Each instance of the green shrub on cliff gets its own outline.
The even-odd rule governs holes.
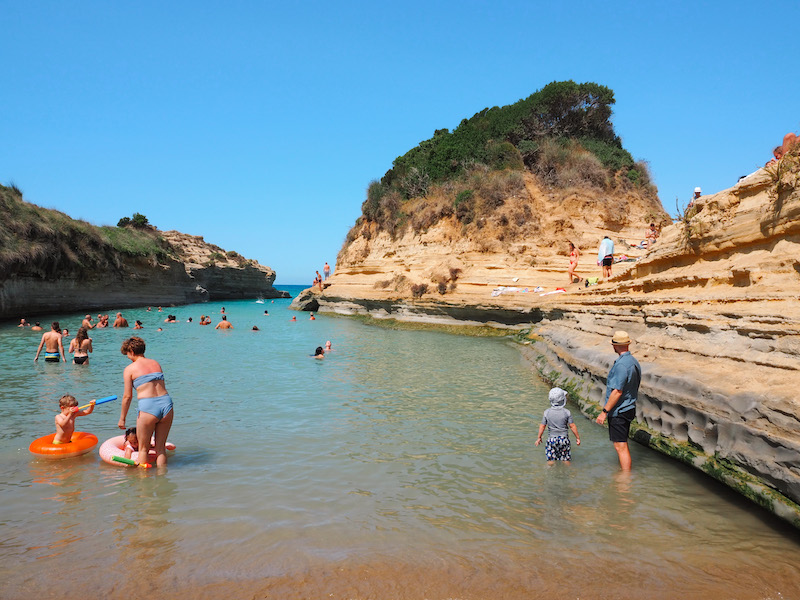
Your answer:
[[[455,130],[441,129],[435,131],[433,136],[394,160],[393,165],[380,180],[371,182],[362,209],[364,218],[395,236],[409,222],[417,232],[430,224],[430,214],[410,214],[407,205],[414,199],[428,196],[435,190],[452,197],[452,208],[461,223],[468,224],[501,205],[503,193],[513,193],[522,186],[521,172],[526,169],[540,177],[545,184],[558,187],[583,186],[604,189],[621,185],[635,187],[646,193],[654,193],[646,166],[635,163],[629,152],[625,150],[610,121],[615,96],[610,89],[599,84],[564,81],[549,84],[529,97],[507,106],[487,108],[462,121]],[[517,173],[516,180],[499,178],[498,173]],[[417,210],[426,210],[416,203]]]

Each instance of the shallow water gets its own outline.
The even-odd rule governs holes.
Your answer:
[[[9,323],[0,326],[3,427],[0,431],[0,598],[142,595],[176,598],[478,598],[587,597],[792,598],[800,588],[799,537],[796,532],[718,484],[669,459],[633,444],[634,473],[622,478],[606,433],[573,410],[584,443],[573,447],[573,465],[545,466],[543,446],[532,445],[549,389],[524,365],[516,348],[505,340],[462,337],[433,332],[386,330],[349,319],[287,311],[288,300],[213,303],[166,309],[161,313],[126,309],[127,320],[143,319],[143,331],[105,329],[92,332],[95,350],[89,367],[31,362],[40,336]],[[64,461],[40,461],[26,450],[31,440],[52,431],[59,396],[72,392],[81,401],[122,392],[121,373],[128,360],[118,352],[122,340],[136,332],[148,342],[147,355],[162,362],[176,410],[171,439],[179,446],[165,471],[115,468],[100,462],[96,452]],[[98,406],[93,415],[78,419],[78,429],[95,433],[102,440],[118,434],[119,401]],[[195,324],[203,312],[217,321],[223,303],[235,330],[221,331]],[[330,338],[335,351],[321,362],[308,355]],[[58,318],[75,333],[82,314],[38,318],[43,322]],[[182,322],[159,323],[169,311]]]

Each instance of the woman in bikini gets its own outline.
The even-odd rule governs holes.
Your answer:
[[[572,284],[576,276],[575,271],[578,265],[578,261],[580,254],[578,250],[572,242],[568,242],[570,251],[569,254],[569,258],[570,262],[568,271],[569,279],[569,283]],[[578,282],[582,281],[578,276]]]
[[[92,341],[89,337],[85,327],[80,327],[75,338],[71,340],[68,352],[73,354],[73,363],[78,365],[83,364],[89,364],[89,353],[93,352]]]
[[[148,456],[151,444],[151,436],[155,435],[156,466],[165,466],[167,462],[165,446],[174,415],[172,400],[166,390],[163,371],[160,364],[156,361],[145,357],[145,341],[138,337],[131,337],[122,344],[121,353],[127,356],[132,363],[125,368],[123,375],[124,385],[120,419],[118,425],[120,429],[126,430],[125,422],[135,388],[137,393],[138,413],[136,426],[140,449],[140,456]]]

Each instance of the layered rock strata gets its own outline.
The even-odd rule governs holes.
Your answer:
[[[566,282],[567,251],[531,240],[523,252],[480,252],[441,223],[424,235],[392,242],[372,237],[369,252],[361,251],[359,261],[346,257],[324,290],[308,290],[295,306],[314,306],[316,310],[438,323],[477,323],[517,329],[529,344],[524,352],[544,377],[569,389],[585,414],[595,416],[603,398],[606,375],[615,357],[608,342],[615,329],[626,329],[635,341],[631,349],[644,367],[635,439],[695,467],[730,486],[800,528],[800,425],[796,392],[800,387],[800,313],[797,301],[800,294],[800,188],[772,169],[757,171],[728,190],[702,198],[680,221],[663,229],[660,239],[648,252],[625,248],[643,235],[644,219],[631,219],[625,227],[586,229],[578,244],[584,251],[577,273],[584,278],[600,275],[593,249],[605,230],[617,243],[617,250],[639,260],[615,265],[613,278],[592,287]],[[461,270],[441,295],[435,281],[451,268]],[[427,282],[430,289],[415,299],[408,288]],[[549,295],[559,286],[566,291]]]
[[[229,254],[217,246],[204,242],[203,238],[170,231],[161,234],[173,246],[176,258],[166,258],[158,262],[129,257],[123,258],[121,268],[106,272],[88,272],[63,274],[57,278],[49,279],[36,275],[15,275],[0,281],[0,318],[17,318],[63,311],[96,309],[112,306],[121,308],[134,306],[183,304],[213,300],[262,297],[267,298],[288,297],[288,293],[273,288],[276,273],[268,267],[243,259],[234,253]]]

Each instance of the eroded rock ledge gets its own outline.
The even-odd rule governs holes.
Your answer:
[[[567,259],[546,248],[532,248],[539,270],[513,256],[483,255],[473,264],[468,253],[446,255],[438,245],[403,240],[383,262],[368,254],[337,269],[325,290],[308,290],[295,300],[295,307],[344,314],[358,314],[442,324],[485,324],[517,330],[520,339],[530,342],[523,350],[543,377],[566,387],[587,417],[596,415],[605,390],[605,377],[615,357],[608,341],[615,329],[626,329],[635,341],[632,349],[644,368],[635,439],[695,467],[733,488],[800,529],[800,428],[797,392],[800,387],[800,262],[800,193],[796,187],[777,186],[774,174],[762,169],[728,190],[701,199],[694,214],[665,229],[656,245],[637,261],[616,266],[614,278],[597,286],[568,285],[564,293],[542,296],[532,291],[536,285],[551,291],[565,274]],[[462,271],[456,289],[443,294],[427,293],[418,298],[383,283],[401,275],[418,281],[454,259],[460,261]],[[578,268],[579,276],[599,275],[591,257]],[[491,296],[501,285],[516,291]],[[431,246],[438,250],[435,259],[424,249]]]
[[[177,258],[165,258],[158,263],[136,258],[126,258],[119,269],[100,272],[68,273],[50,279],[35,275],[15,275],[0,281],[0,318],[17,318],[63,311],[101,309],[111,306],[121,308],[146,305],[173,305],[226,299],[290,297],[287,292],[276,290],[273,286],[276,274],[273,270],[256,262],[243,259],[235,253],[227,253],[219,247],[204,241],[202,237],[168,231],[161,234],[176,250]]]

